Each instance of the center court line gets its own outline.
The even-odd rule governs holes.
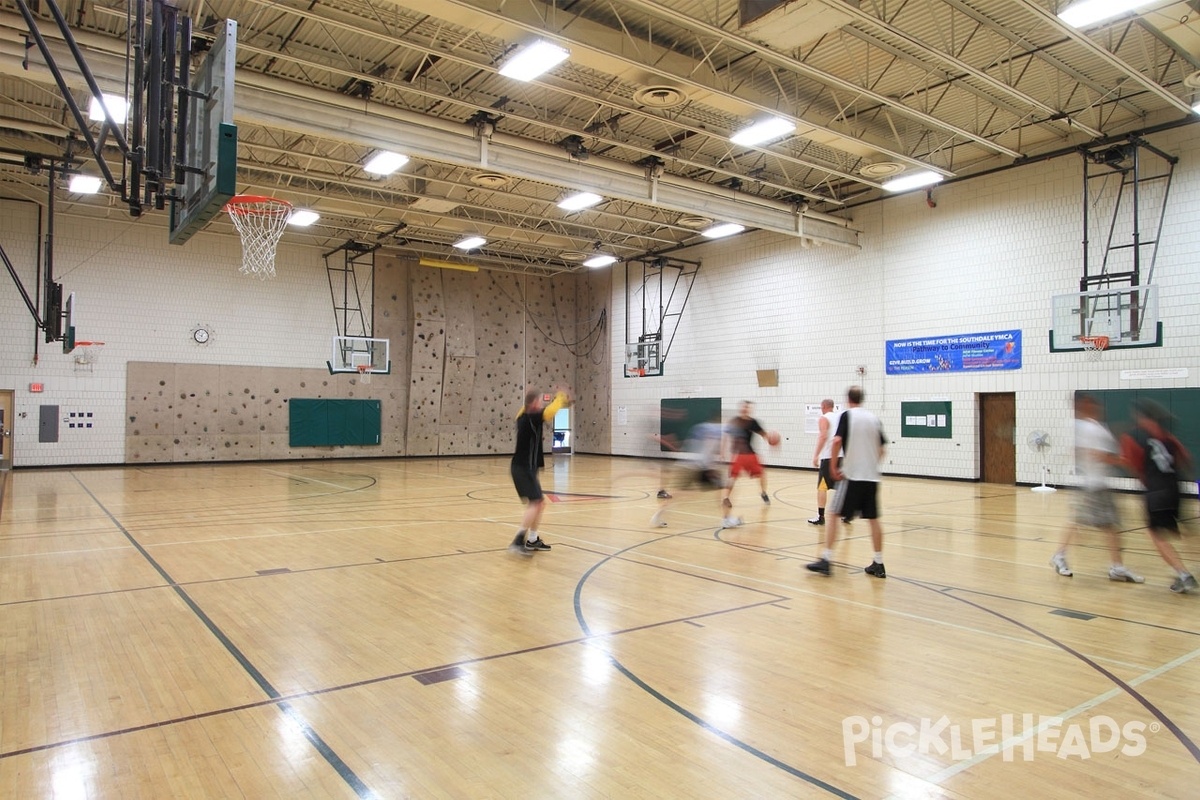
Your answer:
[[[326,481],[311,477],[286,473],[264,468],[261,472],[277,477],[281,477],[287,479],[319,484],[327,486],[343,491],[353,491],[365,487],[361,485],[353,486],[346,486]],[[368,479],[368,486],[375,479]]]
[[[940,786],[944,781],[1017,745],[1031,738],[1050,725],[1052,721],[1048,721],[1000,743],[993,752],[991,747],[969,758],[954,764],[925,779]],[[1126,682],[1131,686],[1137,686],[1162,675],[1200,656],[1200,647],[1190,652],[1134,678]],[[1115,687],[1057,715],[1063,721],[1071,719],[1115,697],[1126,694],[1120,687]]]
[[[990,631],[909,612],[905,612],[838,597],[822,592],[800,588],[794,585],[767,580],[729,571],[640,552],[638,556],[645,559],[656,560],[679,567],[711,572],[729,578],[733,578],[750,583],[757,583],[783,590],[794,595],[805,595],[882,613],[991,637],[1041,649],[1061,651],[1058,647],[1047,643]],[[1095,660],[1137,670],[1149,670],[1146,665],[1120,661],[1115,659],[1096,656]],[[585,543],[603,551],[606,546],[560,535],[556,538]],[[632,563],[638,563],[630,557],[613,555],[612,557]]]

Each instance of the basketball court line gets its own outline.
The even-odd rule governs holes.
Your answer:
[[[799,595],[827,600],[844,605],[981,635],[1047,650],[1060,649],[1053,645],[1033,640],[990,631],[919,614],[871,604],[793,585],[745,575],[716,568],[645,553],[636,553],[639,558],[665,562],[676,567],[681,574],[690,575],[689,570],[712,572],[735,580],[766,585],[787,593],[789,599]],[[1097,656],[1097,660],[1136,670],[1147,670],[1147,665],[1120,661],[1115,659]],[[576,549],[632,563],[639,563],[631,557],[607,554],[601,549],[594,550],[576,545]],[[635,545],[635,547],[662,541],[657,539]],[[731,584],[749,590],[751,586],[735,583]],[[815,575],[811,580],[829,580]],[[620,548],[615,552],[623,552],[632,548]],[[835,563],[835,566],[848,566]],[[700,575],[691,576],[703,579]],[[570,538],[559,536],[558,539]]]

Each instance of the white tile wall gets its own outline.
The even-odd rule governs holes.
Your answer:
[[[156,214],[135,220],[116,212],[111,220],[101,222],[62,215],[55,222],[55,279],[77,295],[77,339],[106,342],[92,371],[79,371],[59,343],[45,344],[9,276],[0,277],[0,388],[15,390],[14,463],[19,466],[122,462],[124,449],[125,367],[127,360],[320,368],[328,358],[335,324],[325,268],[319,249],[281,244],[276,260],[277,278],[265,282],[239,273],[241,246],[236,238],[203,232],[183,246],[169,246],[164,218]],[[0,241],[32,297],[42,294],[35,277],[39,212],[34,204],[0,200]],[[79,410],[94,412],[94,428],[72,429],[61,423],[59,443],[38,443],[39,406],[59,405],[60,418]],[[194,344],[191,331],[198,324],[206,324],[215,332],[210,344]],[[30,383],[43,383],[43,393],[29,393]]]
[[[865,386],[867,406],[879,413],[892,439],[886,470],[896,473],[973,479],[978,477],[977,393],[1016,392],[1018,481],[1040,481],[1040,458],[1023,444],[1027,432],[1040,428],[1052,434],[1051,481],[1073,484],[1071,395],[1077,389],[1200,386],[1200,233],[1194,219],[1200,200],[1200,138],[1186,128],[1152,138],[1153,145],[1179,156],[1155,270],[1166,343],[1160,348],[1109,351],[1095,364],[1079,353],[1049,353],[1051,296],[1077,291],[1082,269],[1082,165],[1080,157],[1068,156],[934,189],[932,209],[921,191],[852,209],[853,224],[862,231],[860,251],[829,247],[804,248],[795,239],[759,232],[692,248],[677,255],[703,263],[661,378],[626,379],[619,361],[613,367],[613,453],[627,455],[658,455],[647,435],[658,426],[658,403],[662,397],[721,396],[728,416],[741,398],[754,400],[762,423],[785,433],[784,446],[767,454],[773,464],[809,467],[816,435],[804,433],[804,406],[830,396],[840,400],[853,382]],[[885,376],[884,341],[920,335],[959,334],[1012,329],[1023,331],[1023,367],[1016,371],[925,376]],[[953,440],[901,439],[898,433],[901,400],[948,399],[953,402]],[[612,343],[615,353],[624,353],[626,298],[623,269],[614,272]],[[1149,383],[1120,380],[1120,370],[1187,366],[1188,378]],[[756,369],[779,369],[780,387],[758,389]],[[628,424],[619,424],[623,407]]]

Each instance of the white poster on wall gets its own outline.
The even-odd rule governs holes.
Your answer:
[[[621,426],[626,426],[628,423],[628,407],[624,405],[619,405],[617,408],[617,424]]]

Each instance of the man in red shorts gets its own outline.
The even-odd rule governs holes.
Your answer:
[[[727,425],[725,431],[726,443],[723,449],[730,462],[730,475],[723,493],[722,505],[725,510],[724,527],[736,527],[741,521],[731,514],[732,505],[730,497],[734,483],[743,472],[759,479],[762,499],[765,504],[770,504],[765,471],[752,446],[752,436],[756,434],[765,439],[770,435],[751,414],[754,405],[749,401],[742,401],[738,417],[733,418]]]

